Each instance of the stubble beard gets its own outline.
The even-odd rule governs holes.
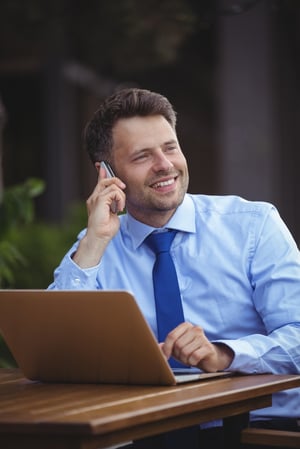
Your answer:
[[[174,193],[166,194],[160,198],[155,192],[148,194],[143,194],[138,196],[134,195],[127,194],[127,209],[133,216],[137,215],[150,216],[150,218],[153,213],[155,215],[172,211],[175,211],[180,204],[182,203],[188,187],[188,176],[183,179],[175,199],[168,198],[175,194]]]

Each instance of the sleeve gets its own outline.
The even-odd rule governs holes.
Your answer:
[[[300,257],[299,250],[291,234],[273,206],[257,230],[251,257],[250,279],[253,287],[253,303],[263,322],[266,330],[266,335],[257,334],[249,335],[236,340],[221,340],[232,348],[235,354],[234,360],[228,369],[249,373],[261,373],[266,372],[278,374],[287,373],[300,373]]]
[[[98,269],[99,271],[99,265],[89,268],[85,269],[81,269],[72,259],[72,255],[76,250],[79,244],[80,239],[82,238],[85,233],[85,230],[78,235],[78,239],[73,245],[67,253],[62,260],[60,264],[54,271],[54,279],[52,283],[48,286],[47,290],[91,290],[100,289],[97,279]]]

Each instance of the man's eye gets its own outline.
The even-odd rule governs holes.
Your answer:
[[[140,161],[143,160],[147,158],[147,155],[146,154],[142,154],[138,156],[137,156],[132,160],[136,161]]]

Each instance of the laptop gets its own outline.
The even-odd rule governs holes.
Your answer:
[[[132,294],[126,291],[21,290],[0,290],[0,332],[25,377],[35,381],[65,383],[103,383],[153,385],[174,385],[179,383],[231,375],[227,372],[204,373],[199,370],[189,369],[174,373],[160,350],[155,337]]]

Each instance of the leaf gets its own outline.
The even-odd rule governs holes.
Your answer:
[[[24,184],[24,187],[28,195],[28,197],[33,198],[40,195],[44,192],[45,188],[45,183],[43,180],[36,178],[30,178],[26,180]]]
[[[18,184],[8,188],[5,188],[1,205],[0,206],[0,237],[6,233],[10,228],[30,223],[33,221],[35,212],[33,198],[43,193],[45,186],[44,181],[36,178],[29,178],[22,184]]]

